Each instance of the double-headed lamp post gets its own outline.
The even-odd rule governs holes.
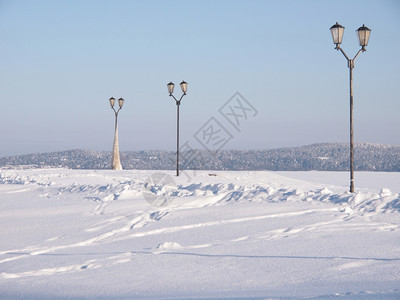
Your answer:
[[[115,98],[112,97],[109,99],[110,105],[115,114],[115,127],[114,140],[112,158],[112,169],[115,170],[122,170],[122,166],[120,160],[119,148],[118,131],[118,121],[117,123],[118,118],[118,114],[119,112],[122,108],[124,103],[124,99],[123,98],[119,98],[118,100],[118,104],[119,106],[118,110],[115,110],[114,106],[116,101]]]
[[[353,145],[353,79],[352,77],[354,65],[355,60],[361,52],[365,52],[367,50],[365,48],[368,44],[369,39],[371,30],[364,25],[357,30],[357,34],[361,48],[356,54],[352,60],[348,57],[340,46],[342,42],[344,31],[344,27],[337,23],[330,28],[330,30],[332,35],[333,41],[336,46],[335,49],[342,52],[348,63],[348,67],[350,72],[350,192],[353,193],[354,191],[354,172],[353,168],[354,166],[353,162],[354,158]]]
[[[167,84],[169,95],[170,96],[176,101],[177,109],[177,153],[176,172],[176,176],[179,176],[179,109],[182,98],[186,95],[187,91],[187,83],[184,81],[183,80],[180,84],[181,89],[183,93],[178,101],[173,94],[175,84],[171,82]]]

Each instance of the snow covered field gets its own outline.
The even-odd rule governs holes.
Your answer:
[[[178,178],[173,176],[174,172],[69,170],[65,169],[0,170],[0,298],[28,298],[32,299],[61,298],[214,298],[255,297],[278,298],[305,298],[400,299],[400,173],[356,173],[356,194],[348,194],[348,172],[252,172],[186,171]]]

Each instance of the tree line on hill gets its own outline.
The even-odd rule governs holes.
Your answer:
[[[300,147],[284,148],[265,150],[223,150],[212,152],[205,150],[184,151],[180,153],[181,169],[202,170],[257,170],[298,171],[317,170],[326,171],[345,171],[349,169],[349,144],[330,143],[332,144],[316,144]],[[101,152],[86,150],[69,150],[60,152],[40,153],[4,157],[0,158],[0,168],[46,168],[51,167],[77,169],[111,169],[111,152]],[[400,172],[400,146],[362,143],[354,146],[354,168],[358,171],[377,171]],[[144,151],[131,151],[121,152],[121,163],[124,169],[170,170],[176,168],[176,152],[159,150],[146,150]]]

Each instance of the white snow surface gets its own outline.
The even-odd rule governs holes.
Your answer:
[[[347,193],[348,175],[344,172],[272,172],[184,171],[180,177],[173,176],[173,171],[141,171],[137,170],[109,171],[54,169],[0,170],[0,299],[120,299],[143,298],[293,298],[400,299],[400,173],[356,173],[356,194]]]

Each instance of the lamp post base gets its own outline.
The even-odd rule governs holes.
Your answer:
[[[117,165],[114,165],[112,166],[112,170],[123,170],[123,169],[121,164]]]

